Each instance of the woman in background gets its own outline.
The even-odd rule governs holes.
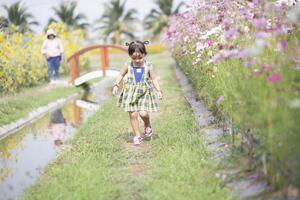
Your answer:
[[[57,38],[57,36],[54,30],[53,29],[49,29],[46,34],[46,38],[47,37],[42,46],[42,53],[45,57],[47,59],[48,69],[48,78],[50,82],[50,83],[54,83],[55,81],[59,79],[59,70],[60,64],[62,57],[63,51],[63,47],[61,42],[59,38]]]

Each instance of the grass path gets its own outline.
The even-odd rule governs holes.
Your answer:
[[[197,128],[195,120],[187,104],[175,79],[171,65],[173,61],[165,55],[155,55],[150,58],[161,79],[162,87],[164,91],[164,100],[160,101],[161,112],[152,115],[152,121],[155,137],[150,141],[146,141],[140,146],[133,146],[131,142],[133,136],[129,124],[128,114],[116,107],[116,97],[106,104],[82,126],[74,138],[69,141],[69,147],[51,164],[46,168],[45,173],[36,184],[27,191],[23,199],[65,199],[121,199],[190,199],[229,199],[228,192],[214,175],[216,168],[205,148],[203,140]]]

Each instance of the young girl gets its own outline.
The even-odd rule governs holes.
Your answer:
[[[133,143],[137,145],[141,144],[142,140],[141,134],[139,129],[139,125],[138,116],[140,116],[144,123],[144,133],[146,138],[151,138],[153,131],[151,125],[149,116],[149,112],[159,111],[158,105],[156,101],[156,97],[153,86],[156,88],[158,99],[162,99],[162,92],[152,66],[150,63],[145,60],[147,53],[145,45],[149,43],[148,41],[143,42],[139,41],[135,41],[130,43],[126,43],[126,46],[128,46],[128,53],[131,59],[131,61],[127,63],[121,71],[116,80],[113,87],[113,94],[116,95],[120,86],[120,83],[125,75],[127,74],[127,78],[124,82],[122,91],[119,97],[119,101],[118,103],[119,107],[123,107],[129,114],[131,125],[133,129],[135,136],[133,139]]]

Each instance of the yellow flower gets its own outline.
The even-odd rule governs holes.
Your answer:
[[[57,25],[55,28],[55,32],[58,33],[59,33],[59,27]]]
[[[9,43],[5,43],[3,46],[3,50],[6,51],[10,51],[11,50],[10,47]]]
[[[4,40],[4,38],[3,34],[0,34],[0,42],[1,44]]]
[[[21,44],[22,43],[22,39],[20,34],[16,34],[15,36],[14,34],[13,41],[15,44]]]
[[[48,27],[48,29],[53,29],[55,27],[55,23],[53,21]]]
[[[25,32],[25,37],[27,38],[31,38],[33,35],[31,33],[27,32],[26,34]]]
[[[0,56],[1,59],[3,63],[8,63],[9,59],[8,61],[7,57],[3,56],[2,57]]]
[[[66,32],[67,29],[65,24],[62,24],[61,29],[62,29],[61,32]]]

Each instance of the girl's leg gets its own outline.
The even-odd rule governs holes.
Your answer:
[[[144,121],[144,125],[145,129],[144,128],[145,137],[147,138],[151,138],[151,137],[153,133],[153,131],[151,127],[149,113],[145,111],[140,111],[139,114],[143,121]]]
[[[151,127],[149,114],[148,113],[147,111],[140,111],[139,114],[144,123],[145,129],[147,127]]]
[[[130,119],[131,125],[136,136],[140,136],[139,124],[138,119],[138,112],[129,112]]]

